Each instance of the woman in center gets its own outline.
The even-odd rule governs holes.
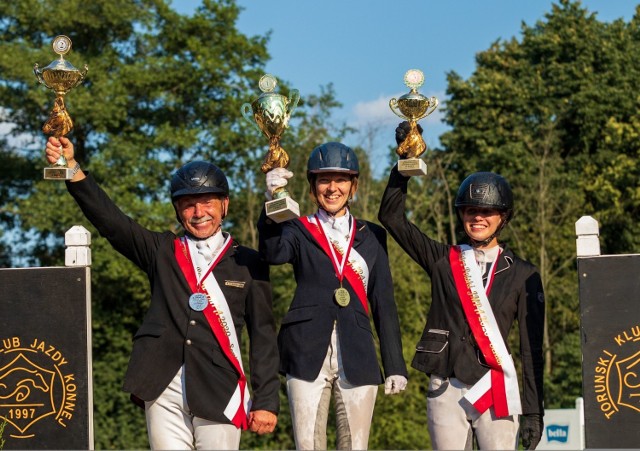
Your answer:
[[[278,339],[280,354],[280,372],[285,375],[296,445],[296,449],[327,449],[326,429],[330,400],[333,394],[336,409],[337,449],[366,449],[378,386],[384,382],[386,394],[395,394],[405,389],[407,382],[407,368],[403,357],[400,330],[386,248],[386,233],[383,228],[367,221],[354,218],[349,209],[349,203],[358,189],[359,164],[354,151],[341,143],[329,142],[316,147],[309,156],[307,172],[311,196],[318,208],[314,214],[277,224],[266,217],[264,209],[258,224],[261,256],[270,264],[292,263],[297,286],[290,307],[282,322]],[[267,174],[267,197],[271,196],[274,187],[283,186],[292,174],[285,169],[276,169]],[[384,376],[379,365],[369,317],[373,319],[379,342]]]

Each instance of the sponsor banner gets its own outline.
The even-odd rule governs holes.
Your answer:
[[[545,409],[543,434],[541,440],[536,449],[541,450],[580,450],[585,448],[584,433],[584,403],[583,398],[577,398],[574,409]]]

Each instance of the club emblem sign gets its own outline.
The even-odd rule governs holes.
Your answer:
[[[603,350],[597,361],[594,369],[593,388],[596,401],[604,418],[610,419],[619,412],[629,409],[636,414],[640,414],[640,344],[640,324],[612,336],[611,346]]]
[[[25,341],[23,337],[2,337],[0,344],[1,365],[0,370],[0,418],[4,418],[7,422],[5,433],[8,437],[18,439],[33,438],[36,433],[33,426],[40,422],[50,422],[64,428],[73,420],[77,397],[77,387],[74,374],[67,371],[69,362],[62,351],[51,344],[36,338]]]
[[[640,312],[637,307],[640,298],[638,280],[640,272],[640,254],[624,255],[606,255],[578,258],[579,285],[581,316],[580,320],[582,361],[582,391],[584,399],[584,419],[585,445],[587,449],[637,448],[640,441]]]
[[[12,268],[0,269],[0,337],[0,424],[5,424],[3,434],[4,450],[61,449],[93,449],[92,390],[90,308],[90,269],[86,267]]]

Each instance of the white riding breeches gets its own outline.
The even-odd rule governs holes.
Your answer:
[[[427,397],[427,407],[428,427],[430,435],[432,448],[437,450],[466,449],[472,449],[471,433],[475,433],[479,448],[489,450],[512,450],[517,449],[519,422],[517,415],[497,419],[493,406],[481,414],[463,397],[471,386],[465,384],[455,378],[443,378],[436,375],[431,375]]]
[[[336,411],[337,443],[335,449],[367,449],[370,429],[378,387],[374,385],[356,386],[352,385],[346,380],[342,367],[342,358],[337,333],[334,327],[328,351],[319,375],[314,381],[306,381],[287,375],[287,388],[296,445],[298,450],[327,449],[327,436],[326,431],[331,395],[333,394]]]
[[[145,402],[145,409],[150,446],[152,450],[191,450],[195,449],[238,450],[240,442],[241,430],[232,424],[214,422],[194,416],[191,412],[186,400],[183,372],[185,367],[181,368],[169,385],[155,401]]]

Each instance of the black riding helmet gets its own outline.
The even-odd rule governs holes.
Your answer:
[[[176,204],[176,200],[181,196],[203,194],[209,193],[218,194],[229,197],[229,188],[227,179],[223,171],[213,164],[205,161],[194,161],[186,164],[177,170],[171,180],[171,184],[170,188],[172,201],[178,222],[182,223]]]
[[[477,172],[468,176],[460,185],[455,201],[455,206],[459,218],[462,222],[461,209],[465,207],[475,207],[496,209],[502,213],[502,222],[494,234],[485,241],[487,243],[500,233],[513,216],[513,194],[510,186],[504,177],[498,174],[491,172]]]
[[[184,165],[176,171],[171,180],[171,197],[173,202],[180,196],[209,193],[217,193],[228,197],[229,193],[229,188],[227,179],[223,172],[215,165],[211,163],[203,161],[194,161]]]
[[[455,202],[455,206],[458,210],[462,207],[472,206],[486,208],[492,208],[506,213],[505,221],[509,221],[513,213],[513,196],[511,188],[507,181],[501,175],[490,172],[477,172],[468,176],[461,184],[458,191]]]

